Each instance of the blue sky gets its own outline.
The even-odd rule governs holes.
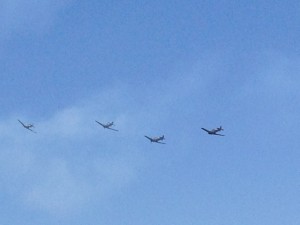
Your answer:
[[[150,225],[154,224],[229,225],[300,224],[300,194],[300,143],[297,129],[300,124],[300,58],[299,1],[150,1],[107,1],[45,0],[41,1],[3,0],[0,5],[0,106],[0,185],[0,223],[20,225],[45,224],[104,224],[108,225],[125,224]],[[225,137],[208,136],[200,127],[214,128],[223,124]],[[119,132],[111,132],[98,126],[95,121],[114,121]],[[143,135],[155,136],[166,135],[166,145],[151,144]],[[17,119],[36,124],[36,135],[21,127]]]

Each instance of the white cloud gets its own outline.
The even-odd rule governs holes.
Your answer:
[[[86,199],[93,193],[90,189],[91,187],[83,182],[74,174],[72,172],[64,160],[52,160],[49,164],[43,167],[40,165],[38,169],[40,170],[40,175],[37,181],[26,190],[24,194],[24,198],[25,202],[29,207],[39,209],[54,214],[59,214],[63,215],[74,209],[80,209],[85,202],[86,204]]]
[[[24,203],[29,209],[42,211],[57,215],[63,215],[77,211],[91,202],[103,201],[104,196],[114,195],[130,184],[137,176],[137,171],[143,157],[134,141],[130,146],[114,141],[122,136],[128,138],[132,133],[114,133],[99,126],[95,121],[95,118],[104,122],[115,121],[118,129],[125,128],[131,119],[119,109],[120,105],[126,105],[127,99],[122,97],[124,91],[117,89],[104,91],[100,94],[85,100],[75,105],[57,112],[53,116],[35,122],[36,134],[26,130],[16,120],[20,118],[29,123],[28,116],[24,118],[15,115],[10,119],[0,122],[1,141],[0,146],[1,150],[0,154],[2,186],[3,191],[10,193]],[[136,130],[133,125],[130,130]]]

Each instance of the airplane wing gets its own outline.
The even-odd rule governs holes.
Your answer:
[[[163,144],[167,144],[163,142],[158,142],[160,141],[156,142],[156,143]]]
[[[29,130],[34,133],[38,133],[37,132],[29,128],[26,128]]]
[[[144,136],[151,141],[153,141],[152,138],[148,137],[149,136]]]
[[[224,136],[226,136],[221,134],[216,133],[213,135]]]
[[[210,131],[204,128],[200,128],[203,130],[207,132],[208,134]]]
[[[18,121],[23,125],[21,126],[25,127],[25,124],[18,119]]]
[[[117,131],[119,130],[115,129],[109,127],[106,129],[114,130],[112,131]]]
[[[101,123],[96,120],[94,121],[96,122],[102,126],[103,127],[105,127],[105,125]]]

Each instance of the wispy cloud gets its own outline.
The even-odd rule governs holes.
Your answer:
[[[66,160],[58,159],[60,160],[52,160],[43,166],[39,165],[36,169],[39,169],[39,174],[38,178],[24,193],[24,199],[26,204],[30,207],[37,208],[35,209],[45,210],[53,214],[64,214],[73,209],[75,205],[79,206],[84,204],[89,195],[93,193],[90,186],[81,181],[71,170],[68,166]]]
[[[35,122],[37,134],[32,133],[23,128],[18,122],[17,117],[1,122],[1,169],[0,176],[3,182],[2,187],[4,191],[11,193],[30,208],[44,211],[54,214],[60,214],[69,213],[78,210],[90,201],[101,200],[102,196],[110,195],[128,185],[136,176],[136,168],[139,164],[141,155],[135,150],[135,145],[128,147],[115,143],[112,134],[96,124],[95,119],[104,120],[108,119],[118,121],[119,116],[126,124],[126,119],[121,112],[115,112],[113,116],[109,118],[108,114],[97,112],[97,103],[88,101],[57,112],[51,117]],[[114,104],[110,104],[110,109]]]

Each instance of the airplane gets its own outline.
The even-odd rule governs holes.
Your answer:
[[[219,134],[217,133],[225,129],[222,128],[222,126],[219,127],[211,130],[204,129],[206,128],[200,128],[203,130],[207,132],[208,134],[213,135],[225,136],[226,135]]]
[[[158,143],[161,144],[167,144],[163,142],[160,142],[160,141],[165,139],[164,135],[163,135],[159,137],[154,137],[152,138],[145,135],[145,137],[151,141],[152,142]]]
[[[37,133],[35,131],[30,128],[32,128],[35,126],[32,124],[27,124],[27,125],[23,123],[23,122],[18,119],[18,120],[22,125],[23,127],[33,132],[33,133]]]
[[[112,126],[115,124],[112,122],[108,122],[107,124],[103,124],[96,120],[94,120],[104,128],[109,129],[115,131],[119,131],[110,127]]]

